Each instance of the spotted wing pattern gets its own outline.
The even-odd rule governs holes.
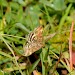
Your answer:
[[[43,32],[43,27],[39,26],[41,27],[39,27],[35,29],[34,30],[34,31],[29,34],[28,37],[28,43],[23,47],[24,49],[24,56],[28,56],[35,52],[44,46],[43,39],[43,34],[42,36]]]

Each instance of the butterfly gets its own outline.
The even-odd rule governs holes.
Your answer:
[[[23,47],[24,53],[23,55],[25,56],[29,56],[33,53],[37,51],[44,46],[44,42],[42,41],[44,41],[43,34],[43,27],[41,26],[38,27],[33,30],[35,31],[33,31],[28,35],[27,40],[27,44]]]

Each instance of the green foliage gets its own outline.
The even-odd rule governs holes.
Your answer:
[[[41,71],[42,75],[52,75],[50,74],[60,75],[58,71],[57,72],[57,68],[64,68],[68,71],[68,75],[74,75],[75,73],[75,71],[70,71],[70,67],[67,65],[65,64],[67,63],[62,60],[69,59],[68,46],[68,42],[70,29],[72,21],[75,21],[75,0],[0,0],[0,75],[31,75],[32,72],[36,69],[39,71]],[[26,42],[27,42],[26,37],[28,34],[36,28],[39,26],[43,26],[44,27],[43,31],[44,36],[54,33],[58,32],[57,33],[54,37],[48,40],[43,48],[36,52],[32,55],[28,57],[23,56],[24,50],[23,52],[23,47]],[[75,49],[75,32],[74,30],[73,37],[73,46]],[[39,66],[40,62],[42,64]],[[35,60],[33,59],[34,57],[35,59]],[[61,53],[61,58],[60,56]],[[59,59],[60,57],[60,61]],[[75,63],[74,64],[75,66]]]
[[[50,1],[44,0],[40,0],[41,4],[42,2],[43,4],[48,6],[53,9],[57,11],[63,11],[66,7],[65,2],[64,4],[64,0],[58,0]]]
[[[0,75],[4,75],[4,73],[1,69],[0,71]]]

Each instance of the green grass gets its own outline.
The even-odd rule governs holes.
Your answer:
[[[64,68],[69,72],[66,74],[71,75],[69,74],[74,75],[75,70],[71,71],[70,69],[70,66],[65,63],[67,62],[62,60],[69,59],[68,47],[69,41],[68,43],[69,38],[69,34],[72,21],[74,21],[75,20],[74,16],[75,18],[75,2],[74,0],[70,1],[72,0],[1,0],[0,3],[0,75],[31,75],[35,69],[36,70],[39,72],[41,72],[42,75],[60,75],[58,71],[57,72],[57,68]],[[23,56],[23,47],[25,43],[26,45],[27,40],[26,36],[32,31],[39,26],[43,26],[44,27],[43,32],[43,36],[46,36],[55,33],[57,33],[54,37],[50,39],[46,42],[44,47],[40,49],[36,52],[30,56],[28,57]],[[75,30],[73,33],[73,48],[75,48],[74,43],[75,45]],[[61,57],[60,55],[61,53]]]

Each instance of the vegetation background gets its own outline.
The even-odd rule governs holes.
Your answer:
[[[75,75],[75,66],[74,68],[75,62],[75,41],[75,30],[73,33],[73,37],[72,42],[73,40],[72,47],[72,58],[71,56],[72,61],[72,65],[73,67],[70,66],[69,55],[70,57],[69,46],[69,41],[70,33],[71,23],[75,22],[75,0],[0,0],[0,75],[32,75],[33,72],[33,75],[70,75]],[[57,33],[53,38],[52,38],[47,41],[44,48],[41,49],[30,56],[28,57],[23,56],[23,44],[27,42],[26,40],[26,36],[32,31],[39,26],[43,26],[44,28],[44,36],[58,32]]]

